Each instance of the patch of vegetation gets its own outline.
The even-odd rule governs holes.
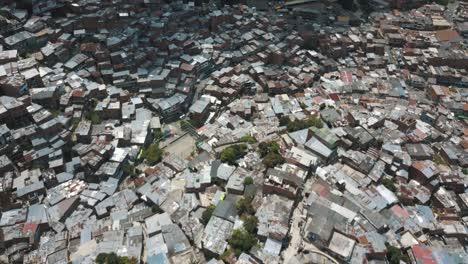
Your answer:
[[[394,247],[387,243],[386,245],[387,249],[387,253],[386,255],[388,260],[390,264],[399,264],[401,259],[407,263],[411,263],[409,260],[408,256],[404,255],[401,249]]]
[[[259,144],[259,153],[260,155],[263,159],[262,163],[268,168],[272,168],[276,166],[285,162],[285,160],[279,152],[280,148],[277,142],[263,142]]]
[[[234,251],[230,248],[226,250],[220,257],[220,259],[224,261],[224,263],[229,263],[229,259],[234,253]]]
[[[253,216],[246,216],[244,220],[243,226],[246,231],[250,233],[255,234],[257,229],[258,221],[257,217]]]
[[[204,225],[206,225],[209,221],[215,209],[215,207],[214,205],[210,205],[202,214],[201,223]]]
[[[71,130],[74,131],[77,127],[79,124],[81,120],[78,118],[72,118],[71,121]]]
[[[252,200],[251,198],[241,198],[241,199],[237,201],[236,206],[239,215],[247,214],[250,215],[254,213],[255,211],[251,204]]]
[[[145,149],[143,151],[141,155],[142,158],[147,160],[148,163],[152,165],[157,163],[157,162],[161,161],[162,158],[164,153],[162,149],[159,148],[159,144],[157,143],[153,143],[155,144],[152,144]]]
[[[228,241],[229,245],[233,248],[236,255],[237,256],[238,256],[243,252],[248,252],[251,248],[257,244],[257,240],[255,236],[255,235],[250,233],[245,230],[235,229],[237,230],[234,230],[231,237]]]
[[[241,158],[246,155],[247,150],[247,146],[243,144],[239,144],[241,145],[233,145],[226,148],[220,153],[220,160],[231,165],[237,165],[237,160]]]
[[[468,168],[462,168],[462,172],[463,174],[468,175]]]
[[[122,167],[122,169],[125,174],[131,176],[129,177],[134,177],[136,175],[135,170],[135,166],[129,163],[125,163]]]
[[[53,110],[49,110],[51,114],[55,117],[58,117],[61,113],[61,111],[57,109],[51,109]]]
[[[245,185],[250,185],[254,183],[253,178],[249,176],[245,178],[244,181],[244,185],[247,186]]]
[[[262,162],[267,168],[272,168],[276,167],[276,166],[284,163],[285,161],[285,160],[281,155],[277,153],[271,152],[266,155]]]
[[[246,135],[240,138],[240,142],[242,142],[252,144],[256,142],[255,138],[249,135]]]
[[[258,149],[259,153],[262,158],[266,156],[269,153],[279,153],[280,148],[278,143],[273,141],[269,142],[261,142],[258,147]]]
[[[102,121],[100,117],[96,112],[92,111],[85,113],[85,119],[86,119],[92,122],[93,125],[96,125],[101,124]]]
[[[303,120],[295,120],[293,121],[288,118],[289,117],[283,118],[283,116],[280,120],[280,125],[282,126],[286,126],[288,132],[292,132],[300,130],[314,126],[315,127],[320,128],[324,127],[321,119],[317,117],[312,116],[308,118]]]
[[[135,258],[124,257],[118,256],[114,253],[113,252],[111,253],[100,253],[96,258],[96,263],[101,264],[137,264],[138,262],[139,261]]]
[[[199,126],[199,124],[194,120],[190,119],[188,120],[181,120],[180,123],[179,122],[181,128],[185,130],[185,129],[193,127],[194,128],[198,128]]]
[[[396,192],[397,190],[397,188],[395,184],[395,180],[393,179],[387,178],[383,178],[382,180],[382,184],[388,189],[393,192]]]
[[[161,129],[156,129],[153,133],[154,139],[156,140],[160,139],[164,137],[164,132],[161,131]]]
[[[440,153],[435,153],[433,157],[433,162],[439,165],[448,165],[447,163]]]

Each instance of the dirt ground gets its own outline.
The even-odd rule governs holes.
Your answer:
[[[178,140],[170,144],[166,147],[164,149],[165,152],[169,153],[174,154],[184,159],[190,157],[192,153],[196,150],[196,142],[193,138],[193,137],[188,134]]]

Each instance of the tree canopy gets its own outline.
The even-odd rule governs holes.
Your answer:
[[[244,181],[244,185],[250,185],[254,183],[253,178],[249,176],[245,178]]]
[[[163,155],[163,150],[159,148],[159,144],[157,143],[153,143],[147,148],[143,150],[141,157],[147,160],[150,164],[154,164],[158,162],[162,159]]]
[[[244,220],[243,226],[246,231],[250,233],[255,234],[256,232],[258,221],[257,217],[253,216],[246,216]]]
[[[238,200],[236,206],[238,210],[239,215],[246,214],[253,214],[254,212],[254,210],[251,204],[251,202],[252,202],[250,198],[240,198],[242,199]]]
[[[239,229],[235,229],[232,234],[231,238],[228,241],[229,245],[234,249],[237,256],[238,256],[243,252],[248,252],[252,247],[256,245],[257,241],[256,236],[244,230]]]
[[[263,142],[259,144],[259,153],[262,158],[263,156],[263,159],[262,163],[268,168],[272,168],[276,166],[285,162],[284,158],[282,156],[279,152],[280,152],[280,148],[277,142],[271,141],[273,142]]]
[[[223,162],[229,163],[231,165],[237,165],[236,161],[246,155],[247,147],[244,143],[239,145],[233,145],[226,148],[221,152],[220,156],[220,160]]]
[[[113,252],[111,253],[101,253],[97,255],[96,259],[96,263],[99,264],[137,264],[138,262],[139,261],[135,258],[131,258],[124,256],[125,257],[117,256],[115,252],[114,254]]]

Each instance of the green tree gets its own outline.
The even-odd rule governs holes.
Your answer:
[[[252,247],[256,245],[257,241],[256,236],[244,230],[241,230],[237,229],[235,230],[234,230],[231,237],[228,241],[229,245],[235,249],[236,256],[238,256],[243,252],[248,252]]]
[[[129,163],[125,163],[122,167],[122,169],[125,174],[130,176],[131,177],[135,176],[135,169],[134,165],[133,165]]]
[[[399,264],[401,259],[407,263],[410,263],[409,258],[405,255],[402,253],[401,249],[398,248],[390,245],[391,244],[386,243],[387,250],[387,254],[386,255],[388,260],[390,264]]]
[[[280,154],[273,152],[269,152],[265,157],[262,162],[267,168],[273,168],[280,164],[282,164],[286,161],[285,160]]]
[[[202,224],[206,225],[209,221],[215,209],[215,206],[213,205],[209,205],[206,210],[202,213],[202,217],[201,220]]]
[[[126,256],[121,257],[112,252],[113,253],[101,253],[97,255],[96,259],[96,263],[101,264],[136,264],[138,263],[137,259],[133,257],[131,258],[130,258]]]
[[[258,147],[258,150],[261,157],[265,157],[268,154],[273,152],[274,153],[279,153],[280,149],[280,148],[277,142],[272,141],[270,142],[261,142]]]
[[[310,127],[315,126],[313,127],[322,128],[323,126],[323,124],[320,118],[313,116],[303,120],[296,120],[289,122],[287,126],[287,130],[290,132],[292,132],[304,129]]]
[[[160,130],[162,129],[156,129],[153,133],[153,135],[155,139],[159,139],[163,138],[164,134],[165,133]]]
[[[463,174],[468,175],[468,168],[463,168],[462,171]]]
[[[244,143],[239,145],[233,145],[226,148],[220,153],[220,159],[222,162],[226,162],[232,165],[237,165],[236,161],[246,155],[247,147]]]
[[[245,178],[244,181],[244,185],[250,185],[254,183],[253,178],[249,176]]]
[[[97,255],[96,259],[96,263],[99,264],[105,264],[107,261],[107,254],[105,253],[101,253]]]
[[[251,204],[252,200],[249,198],[245,198],[243,197],[237,201],[236,206],[238,210],[239,215],[248,214],[253,214],[254,212],[254,210]]]
[[[90,121],[91,121],[93,125],[101,124],[102,121],[100,117],[96,112],[92,111],[85,113],[85,118]]]
[[[222,151],[220,155],[220,159],[222,162],[226,162],[232,165],[235,165],[237,160],[237,156],[235,151],[233,148],[229,148],[229,147]]]
[[[162,159],[164,153],[162,149],[159,148],[159,144],[157,143],[153,143],[147,148],[143,150],[141,157],[147,160],[150,164],[154,164],[158,162]]]
[[[246,231],[252,234],[255,234],[257,229],[258,221],[257,217],[253,216],[247,216],[244,220],[243,226]]]
[[[382,184],[388,189],[393,192],[396,192],[397,190],[397,186],[396,188],[395,181],[393,179],[387,178],[383,178],[382,180]]]

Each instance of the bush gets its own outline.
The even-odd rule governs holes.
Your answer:
[[[256,236],[244,230],[241,230],[237,229],[235,230],[234,230],[231,237],[228,241],[229,245],[233,248],[234,248],[236,255],[238,256],[243,252],[248,252],[252,247],[256,245],[257,241]]]
[[[158,162],[162,159],[163,155],[163,150],[159,148],[159,144],[157,143],[153,143],[155,144],[152,144],[147,148],[143,150],[141,157],[147,160],[150,164],[154,164]]]
[[[226,148],[221,152],[220,156],[220,160],[223,162],[229,163],[231,165],[237,165],[236,161],[244,156],[245,156],[247,150],[247,146],[243,144],[239,145],[233,145]]]
[[[468,175],[468,168],[463,168],[462,171],[463,174]]]
[[[201,221],[203,225],[206,225],[209,221],[215,209],[215,207],[214,205],[210,205],[202,214],[202,216]]]
[[[253,178],[251,177],[246,177],[244,180],[244,185],[250,185],[254,183]]]

